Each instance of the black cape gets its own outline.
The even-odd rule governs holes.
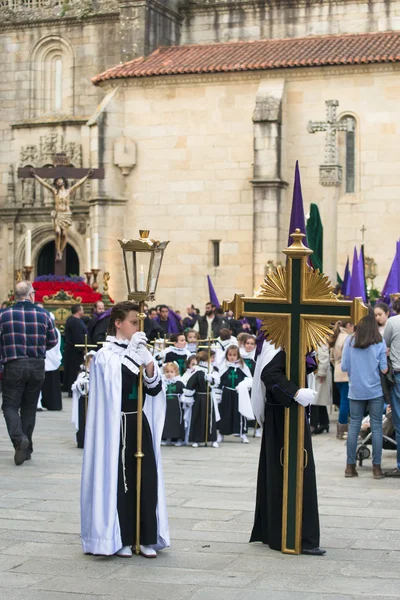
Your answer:
[[[92,345],[98,344],[98,348],[99,350],[102,346],[101,342],[104,342],[106,339],[110,320],[110,316],[106,316],[106,317],[99,319],[96,317],[92,317],[87,326],[88,330],[88,334],[89,342]]]
[[[171,439],[183,440],[185,437],[185,429],[183,415],[183,408],[180,400],[183,394],[184,388],[183,381],[177,380],[170,383],[167,382],[166,397],[166,414],[162,440]]]
[[[84,352],[83,348],[76,348],[75,344],[84,344],[87,329],[82,320],[71,315],[67,320],[65,327],[64,336],[65,343],[64,346],[64,355],[63,359],[64,363],[64,372],[63,381],[64,391],[67,392],[71,395],[71,386],[75,381],[80,370],[80,366],[83,361],[84,356]]]
[[[280,351],[262,371],[261,378],[266,387],[265,419],[261,447],[257,486],[257,494],[254,525],[250,541],[267,543],[272,549],[281,550],[282,506],[283,480],[283,469],[280,463],[280,452],[284,444],[284,421],[285,407],[289,407],[294,400],[294,396],[299,388],[293,383],[288,380],[285,374],[285,353]],[[302,547],[308,549],[319,547],[320,535],[315,466],[312,447],[311,436],[307,419],[305,419],[305,430],[304,447],[308,453],[308,464],[304,471],[302,537]]]
[[[190,378],[186,385],[186,389],[190,391],[194,391],[194,403],[192,409],[192,413],[189,434],[189,443],[204,443],[206,440],[206,427],[207,429],[207,438],[208,442],[213,442],[217,440],[217,434],[215,413],[214,408],[211,391],[210,391],[208,401],[210,402],[207,410],[207,382],[205,378],[206,370],[199,367]],[[208,420],[206,425],[207,412],[208,412]]]
[[[45,371],[45,378],[42,390],[42,399],[41,401],[44,408],[51,411],[58,411],[62,410],[62,398],[61,389],[60,372],[58,369],[51,371]]]

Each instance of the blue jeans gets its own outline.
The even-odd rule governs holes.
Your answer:
[[[340,405],[338,421],[341,424],[348,424],[349,408],[349,401],[348,397],[349,387],[349,382],[337,382],[336,384],[339,390],[340,394]]]
[[[367,405],[369,410],[370,422],[372,433],[372,465],[381,465],[383,436],[382,431],[382,421],[384,396],[369,400],[354,400],[350,399],[350,423],[347,440],[347,464],[356,465],[356,454],[358,437],[360,432],[361,424]]]
[[[397,448],[397,466],[400,470],[400,373],[397,373],[394,375],[395,383],[391,391],[391,404],[392,416],[393,424],[395,428]]]

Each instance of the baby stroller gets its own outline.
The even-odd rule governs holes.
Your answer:
[[[363,461],[369,458],[371,454],[371,449],[367,446],[372,444],[372,434],[369,421],[369,416],[367,416],[362,423],[356,455],[356,459],[361,468]],[[386,415],[383,415],[382,423],[383,437],[383,449],[393,450],[397,449],[397,444],[395,438],[395,432],[393,424],[391,411],[388,411]]]

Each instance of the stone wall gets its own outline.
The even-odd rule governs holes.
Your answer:
[[[254,225],[256,202],[251,183],[254,177],[254,136],[258,134],[253,119],[262,77],[271,90],[278,85],[283,89],[281,127],[281,178],[289,187],[280,186],[274,201],[266,203],[271,213],[265,223],[274,223],[273,231],[266,233],[264,264],[284,258],[278,251],[287,245],[288,229],[295,161],[299,159],[306,213],[311,202],[318,204],[327,235],[334,225],[329,217],[330,188],[321,187],[319,180],[319,165],[323,162],[325,133],[309,134],[306,127],[310,119],[325,120],[325,100],[339,100],[339,117],[351,114],[356,118],[356,189],[354,194],[345,194],[344,183],[338,192],[338,272],[343,274],[346,258],[362,240],[361,226],[366,225],[365,250],[378,264],[378,287],[382,286],[390,266],[399,232],[398,190],[400,186],[400,163],[397,150],[398,128],[397,119],[400,91],[397,66],[384,65],[372,67],[303,70],[228,76],[178,77],[128,83],[120,89],[120,100],[125,109],[119,120],[125,134],[137,143],[137,164],[127,177],[119,179],[120,195],[129,201],[118,213],[124,215],[124,238],[135,237],[139,228],[150,228],[155,239],[172,240],[166,252],[157,300],[183,309],[186,303],[194,300],[200,304],[207,299],[206,274],[210,273],[219,297],[231,298],[234,292],[251,293],[260,284],[262,261],[258,261],[253,281]],[[221,265],[213,269],[211,241],[221,239]],[[106,267],[113,273],[122,270],[116,243],[112,261]],[[121,228],[114,223],[115,231],[107,230],[108,244],[121,235]],[[125,286],[121,283],[112,290],[115,297],[125,297]],[[345,166],[344,145],[340,143],[340,163]],[[111,148],[113,141],[106,129],[105,142]]]
[[[297,37],[312,35],[317,35],[394,30],[400,30],[400,0],[394,0],[242,0],[187,0],[180,9],[184,19],[181,43],[188,44],[274,38]]]
[[[124,238],[136,237],[140,228],[151,228],[151,238],[171,241],[166,251],[159,287],[158,300],[182,308],[190,301],[202,302],[207,298],[206,275],[210,273],[219,296],[228,298],[239,289],[252,295],[253,193],[250,181],[253,175],[253,125],[252,118],[258,83],[214,83],[210,79],[184,85],[179,83],[158,87],[139,86],[123,88],[125,111],[124,134],[137,143],[137,165],[125,180],[124,196],[128,198],[124,221]],[[221,240],[221,267],[213,268],[211,240]],[[116,263],[108,267],[111,273],[120,269],[119,255]],[[127,292],[123,289],[114,290],[119,297]],[[107,144],[112,145],[112,139],[107,135]]]

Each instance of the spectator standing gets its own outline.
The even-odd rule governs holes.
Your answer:
[[[317,349],[318,367],[315,373],[315,379],[317,396],[315,404],[311,406],[311,412],[310,425],[312,433],[317,434],[321,434],[325,431],[329,434],[329,424],[330,424],[327,406],[331,406],[333,401],[332,396],[332,378],[330,366],[330,356],[328,344],[322,344]]]
[[[372,435],[372,453],[373,475],[374,479],[382,479],[384,475],[381,468],[382,446],[383,439],[382,430],[382,420],[384,399],[380,375],[381,371],[384,375],[387,371],[386,343],[382,339],[374,315],[368,315],[359,322],[354,334],[346,339],[343,351],[341,369],[349,374],[350,426],[347,441],[347,464],[344,477],[354,477],[358,475],[356,468],[356,455],[357,443],[363,417],[368,405]]]
[[[105,304],[101,301],[97,301],[94,306],[92,318],[90,320],[87,327],[88,331],[89,339],[89,344],[98,344],[100,350],[101,343],[105,341],[109,324],[110,318],[111,309],[105,310]]]
[[[389,355],[393,370],[393,374],[394,384],[391,391],[391,409],[393,424],[395,428],[397,448],[397,467],[392,471],[391,476],[400,477],[400,299],[394,301],[393,305],[393,309],[396,314],[396,316],[390,318],[387,322],[384,333],[384,339],[390,351]]]
[[[45,359],[46,351],[56,346],[58,340],[54,325],[48,312],[34,304],[35,292],[30,282],[22,281],[17,284],[15,290],[16,303],[11,307],[7,308],[0,313],[0,339],[1,361],[4,366],[2,391],[3,395],[2,408],[9,435],[15,449],[14,461],[16,465],[22,465],[25,460],[29,460],[33,451],[32,438],[36,417],[36,409],[40,392],[45,376]]]
[[[188,329],[194,330],[194,331],[198,332],[199,328],[198,323],[199,317],[193,304],[186,307],[187,317],[184,318],[182,323],[184,331]]]
[[[155,320],[159,325],[161,327],[162,331],[165,336],[176,333],[182,333],[183,329],[181,325],[181,321],[180,316],[171,309],[166,305],[160,305],[158,308],[159,313],[157,318]]]
[[[205,339],[213,337],[215,338],[219,337],[220,331],[223,326],[223,318],[216,314],[216,306],[209,301],[205,306],[205,315],[199,318],[198,322],[199,326],[200,339]]]
[[[342,356],[344,344],[348,336],[354,332],[354,325],[349,321],[338,321],[335,325],[333,334],[329,342],[330,350],[330,359],[334,367],[334,381],[340,393],[340,401],[339,416],[337,426],[337,439],[343,439],[348,430],[349,406],[348,392],[349,388],[349,381],[348,374],[342,371],[341,366]]]
[[[383,336],[388,320],[390,317],[390,307],[385,303],[382,302],[375,305],[374,310],[374,314],[378,325],[379,333]]]
[[[83,361],[84,353],[84,348],[75,347],[78,345],[84,345],[85,341],[85,334],[87,334],[87,330],[82,320],[84,313],[82,306],[78,304],[72,306],[71,311],[71,316],[67,319],[65,327],[64,336],[65,343],[64,350],[64,391],[68,393],[69,397],[73,397],[71,389],[72,385],[75,381],[80,370],[80,366]]]

